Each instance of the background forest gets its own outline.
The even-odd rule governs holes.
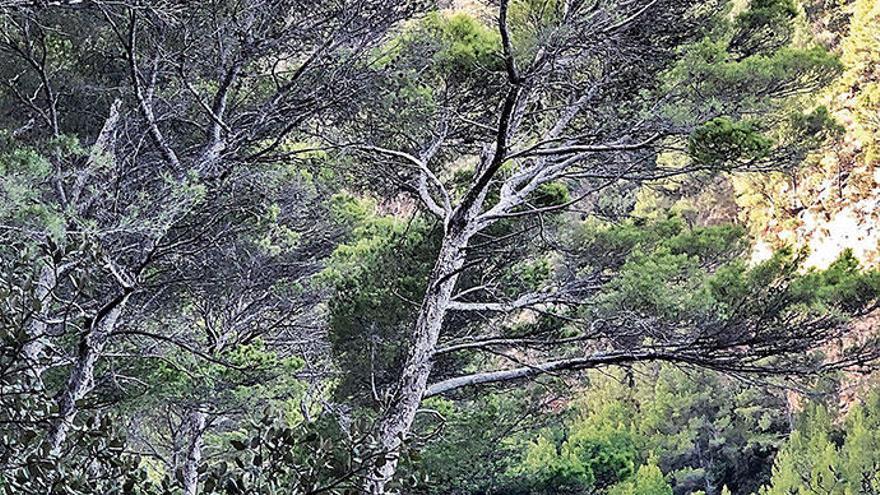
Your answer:
[[[876,0],[221,0],[0,0],[0,493],[11,495],[381,494],[840,495],[880,493],[880,385],[877,381],[880,270],[880,3]]]

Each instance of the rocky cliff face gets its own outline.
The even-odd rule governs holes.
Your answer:
[[[854,0],[844,6],[818,1],[805,6],[806,17],[814,38],[836,52],[845,66],[842,76],[817,103],[826,106],[840,125],[839,134],[828,146],[807,159],[801,169],[771,177],[736,179],[737,194],[745,219],[754,229],[759,240],[754,256],[761,258],[784,244],[809,249],[808,266],[825,267],[848,248],[867,265],[880,265],[880,0]]]

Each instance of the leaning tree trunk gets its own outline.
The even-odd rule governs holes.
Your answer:
[[[370,493],[376,495],[385,494],[387,485],[392,479],[396,470],[401,444],[410,431],[427,385],[432,366],[432,360],[436,346],[458,277],[465,260],[465,248],[470,237],[466,232],[447,235],[442,246],[430,278],[427,290],[422,302],[410,344],[409,352],[396,387],[392,402],[380,421],[379,428],[379,440],[386,457],[385,463],[379,467],[369,481],[367,488]]]
[[[116,326],[118,320],[131,294],[127,291],[109,303],[96,317],[89,331],[80,341],[77,356],[69,375],[64,388],[59,395],[58,402],[58,417],[49,431],[48,441],[50,452],[56,455],[60,453],[63,444],[73,423],[77,410],[76,402],[84,397],[94,386],[94,367],[110,334]]]

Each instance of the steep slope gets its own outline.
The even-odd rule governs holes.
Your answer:
[[[880,3],[875,0],[855,0],[842,7],[815,3],[805,6],[813,37],[837,52],[846,71],[816,104],[826,106],[840,125],[839,133],[826,148],[811,156],[800,169],[771,176],[739,178],[734,181],[742,213],[760,241],[755,255],[761,257],[784,244],[809,248],[808,266],[827,267],[844,249],[851,249],[865,264],[876,265],[880,260],[880,167],[880,38]]]

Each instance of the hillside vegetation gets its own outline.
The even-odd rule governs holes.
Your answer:
[[[121,0],[0,0],[0,495],[229,495],[332,494],[471,495],[847,495],[880,493],[880,334],[880,2],[873,0],[212,0],[201,2]]]

